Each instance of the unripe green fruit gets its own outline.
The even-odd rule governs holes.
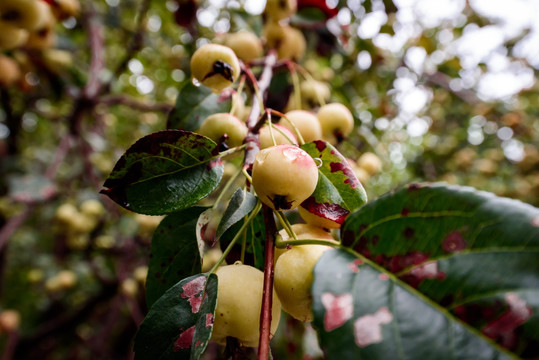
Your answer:
[[[373,153],[369,152],[364,152],[357,161],[357,165],[362,168],[370,175],[374,175],[380,172],[382,168],[382,163],[378,156]]]
[[[304,55],[306,48],[306,40],[301,31],[290,26],[277,23],[268,23],[264,28],[264,36],[268,48],[277,50],[278,59],[291,59],[298,62]]]
[[[322,137],[322,129],[317,117],[313,114],[307,111],[301,110],[293,110],[286,113],[285,115],[288,120],[293,123],[298,130],[302,136],[305,142],[311,142],[315,140],[320,140]],[[289,129],[293,132],[293,128],[286,119],[282,119],[280,123]]]
[[[192,79],[208,87],[215,93],[219,93],[224,89],[231,86],[238,78],[240,74],[240,66],[239,61],[233,50],[226,46],[215,44],[206,44],[196,50],[191,59],[190,66]]]
[[[334,143],[338,142],[350,134],[354,126],[354,121],[353,116],[349,109],[340,103],[332,103],[322,106],[318,111],[317,116],[321,125],[323,134],[330,142]]]
[[[264,14],[270,19],[274,21],[278,21],[292,16],[297,10],[297,0],[267,0],[265,9]]]
[[[292,248],[281,255],[276,262],[274,274],[274,286],[284,311],[296,319],[302,321],[313,321],[311,287],[314,279],[313,272],[313,268],[323,253],[332,248],[324,245],[300,245]]]
[[[45,2],[34,0],[2,0],[0,3],[0,22],[24,29],[29,30],[35,30],[43,24],[46,16],[45,12],[49,7]]]
[[[294,209],[314,192],[318,179],[318,169],[314,160],[303,150],[293,145],[280,145],[261,150],[256,156],[252,172],[252,184],[258,196],[263,203],[275,210],[283,210]]]
[[[23,45],[27,41],[29,34],[27,30],[20,28],[1,22],[0,23],[0,50],[9,50],[14,49]]]
[[[247,134],[247,128],[244,122],[243,122],[235,116],[228,113],[218,113],[208,116],[203,122],[198,132],[202,135],[206,136],[218,143],[223,142],[223,135],[227,136],[225,143],[230,147],[240,146],[243,142]]]
[[[225,345],[227,336],[237,338],[242,346],[255,347],[259,344],[260,313],[262,302],[264,275],[261,271],[253,267],[241,264],[235,264],[220,267],[216,272],[218,279],[218,295],[211,340]],[[280,301],[273,291],[271,334],[275,333],[280,319],[281,311]]]
[[[245,31],[240,32],[228,34],[225,41],[225,45],[232,49],[239,59],[247,63],[258,58],[262,57],[263,53],[263,49],[262,44],[259,38],[254,33]]]
[[[93,217],[98,218],[102,216],[105,212],[105,209],[100,201],[95,199],[89,199],[84,201],[83,201],[80,206],[80,211],[81,209],[82,214]]]
[[[290,130],[283,126],[278,124],[273,124],[274,129],[272,129],[274,140],[275,138],[275,145],[271,136],[270,129],[268,125],[264,125],[260,130],[259,134],[260,148],[263,149],[271,147],[277,145],[286,144],[290,144],[297,145],[296,137]]]

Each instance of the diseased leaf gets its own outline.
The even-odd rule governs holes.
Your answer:
[[[468,187],[414,184],[373,201],[348,217],[341,230],[344,245],[351,248],[380,265],[456,316],[512,351],[526,352],[526,346],[539,342],[539,321],[533,314],[539,313],[539,301],[530,299],[539,297],[539,209],[515,200],[500,197]]]
[[[321,345],[328,359],[359,359],[380,360],[391,359],[452,360],[470,359],[479,360],[501,360],[516,358],[503,350],[473,329],[463,324],[445,310],[362,256],[353,254],[344,250],[330,250],[325,253],[315,267],[312,291],[314,320],[313,324],[318,331]]]
[[[231,106],[231,99],[223,97],[213,93],[210,89],[204,86],[195,86],[189,81],[179,92],[174,110],[169,115],[167,126],[168,129],[178,129],[190,131],[195,131],[200,128],[202,121],[211,114],[224,112],[228,112]]]
[[[211,336],[217,297],[217,275],[211,274],[208,278],[207,274],[198,274],[182,280],[172,287],[161,297],[155,303],[150,309],[147,316],[142,323],[135,337],[134,344],[135,360],[171,359],[198,359],[205,349]]]
[[[217,229],[216,239],[219,239],[225,231],[229,229],[232,225],[236,223],[242,219],[253,210],[257,202],[257,198],[252,194],[242,189],[238,189],[233,195]]]
[[[182,279],[201,272],[201,258],[198,250],[195,231],[197,220],[199,216],[206,208],[202,207],[192,207],[181,212],[168,215],[164,218],[156,229],[152,239],[148,273],[146,284],[146,299],[149,307],[167,291],[172,286]]]
[[[301,204],[301,207],[314,214],[337,223],[342,224],[350,213],[360,208],[367,200],[367,195],[362,185],[355,175],[346,158],[339,153],[337,149],[327,142],[319,140],[302,145],[301,148],[314,158],[319,159],[322,163],[319,169],[319,177],[316,189],[312,195]]]
[[[213,141],[203,136],[190,132],[179,130],[167,130],[154,133],[141,138],[125,152],[116,165],[104,184],[105,189],[100,191],[125,208],[142,214],[153,215],[162,215],[188,208],[211,193],[217,186],[222,178],[223,166]]]

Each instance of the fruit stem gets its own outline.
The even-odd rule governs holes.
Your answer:
[[[294,99],[296,103],[296,107],[301,110],[302,108],[301,97],[301,93],[299,79],[296,69],[293,63],[291,62],[287,62],[287,65],[289,69],[291,76],[294,89]]]
[[[269,351],[270,333],[272,313],[274,261],[274,241],[277,230],[275,220],[272,209],[265,205],[262,206],[266,231],[265,254],[264,279],[262,304],[260,318],[260,328],[258,354],[257,359],[260,360],[267,360],[269,357]]]
[[[247,170],[244,166],[241,171],[242,171],[243,174],[247,179],[250,184],[252,184],[252,178],[247,171]]]
[[[273,146],[276,146],[277,144],[274,135],[273,130],[273,126],[271,116],[271,111],[267,110],[266,112],[268,120],[267,118],[267,120],[270,136],[272,140]]]
[[[282,226],[285,230],[291,239],[297,240],[297,237],[291,226],[291,225],[286,217],[286,216],[283,215],[281,211],[275,211],[275,214],[279,221]]]
[[[324,245],[334,247],[340,247],[340,243],[336,243],[335,241],[318,239],[304,239],[286,240],[286,241],[276,238],[275,243],[275,247],[280,249],[285,248],[289,245],[293,246],[308,245]]]
[[[305,142],[299,130],[292,121],[290,121],[286,115],[278,111],[271,109],[271,112],[275,115],[280,116],[280,117],[285,119],[290,125],[293,128],[297,138],[298,142],[300,146],[304,144],[305,144]]]
[[[216,271],[221,264],[228,255],[235,244],[241,235],[252,221],[255,216],[257,215],[261,208],[261,204],[258,200],[257,204],[253,210],[249,215],[244,223],[225,250],[215,265],[211,269],[208,273],[208,276]]]
[[[241,76],[238,88],[236,92],[237,96],[241,96],[245,82],[246,76],[245,74]],[[235,112],[237,105],[237,101],[234,101],[233,99],[231,108],[229,112],[231,114],[233,114]]]

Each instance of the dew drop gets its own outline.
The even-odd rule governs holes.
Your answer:
[[[199,79],[193,78],[192,77],[192,82],[195,87],[199,87],[201,85],[200,81],[197,80]]]
[[[314,158],[314,160],[317,166],[317,168],[321,168],[323,164],[323,161],[319,158]]]

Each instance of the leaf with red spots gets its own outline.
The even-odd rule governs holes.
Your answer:
[[[517,294],[526,302],[526,308],[533,314],[539,313],[539,299],[539,209],[515,200],[503,198],[467,187],[449,186],[437,184],[415,184],[384,196],[368,204],[349,216],[341,230],[343,245],[363,255],[397,276],[426,296],[512,351],[531,351],[528,347],[539,341],[539,322],[532,316],[513,316],[509,305],[499,306],[510,292]]]
[[[140,139],[128,149],[116,164],[112,172],[104,184],[105,189],[100,191],[128,210],[149,215],[162,215],[188,208],[211,193],[218,186],[223,174],[223,165],[216,151],[216,144],[211,140],[203,136],[190,132],[178,130],[167,130],[150,134]]]
[[[346,158],[334,147],[325,141],[318,140],[313,142],[302,145],[301,148],[307,152],[312,157],[321,163],[319,170],[319,177],[316,189],[312,195],[300,205],[305,209],[310,212],[325,219],[341,224],[344,222],[348,214],[358,209],[367,202],[367,196],[365,190],[355,175]]]
[[[198,274],[182,280],[169,289],[152,306],[137,332],[134,343],[135,359],[139,360],[170,359],[199,359],[209,342],[213,328],[213,321],[217,297],[217,275]]]
[[[508,360],[514,358],[511,354],[503,350],[473,329],[459,321],[442,307],[430,301],[414,289],[366,258],[349,250],[330,250],[325,253],[315,266],[312,289],[314,318],[313,325],[317,331],[326,359],[398,359],[449,360],[471,359],[478,360]],[[522,304],[515,300],[513,306],[522,309]]]
[[[156,229],[153,235],[149,263],[148,274],[146,282],[146,300],[149,307],[167,291],[171,287],[182,279],[201,272],[201,258],[198,250],[195,231],[198,217],[206,208],[202,207],[192,207],[181,212],[168,215],[164,218]]]
[[[228,112],[231,106],[231,98],[225,98],[213,93],[208,87],[202,86],[194,86],[191,82],[187,82],[180,91],[177,97],[175,108],[170,112],[167,123],[167,129],[177,129],[191,131],[195,131],[199,129],[201,124],[206,117],[215,113]]]

